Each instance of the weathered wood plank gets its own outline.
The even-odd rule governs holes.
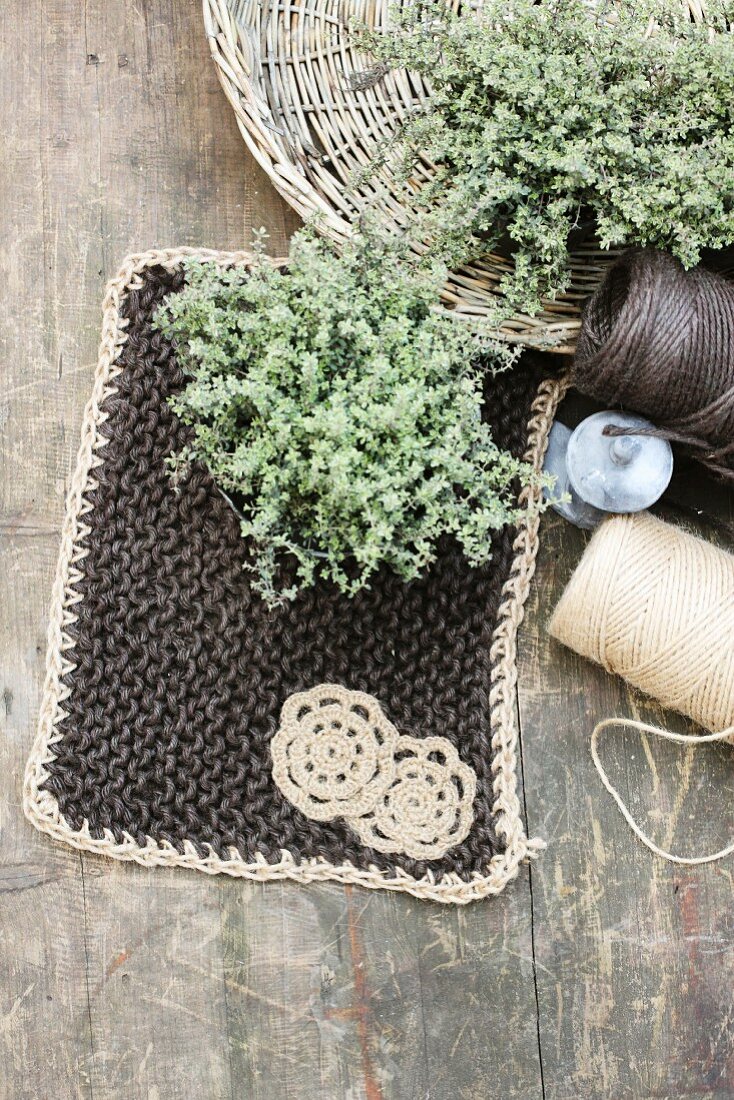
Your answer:
[[[521,878],[500,897],[464,909],[438,908],[406,898],[375,898],[367,905],[358,898],[362,912],[360,923],[368,985],[376,998],[374,1045],[389,1074],[384,1098],[484,1100],[489,1097],[506,1097],[510,1100],[540,1100],[542,1093],[537,1043],[537,1023],[533,974],[528,875],[521,872]],[[406,1013],[406,1006],[415,1003],[414,1014]]]
[[[69,3],[53,1],[42,10],[40,5],[10,4],[15,16],[5,14],[13,32],[3,34],[6,123],[8,156],[3,159],[3,211],[2,290],[8,322],[3,328],[3,362],[1,458],[6,475],[0,481],[0,514],[32,529],[58,524],[78,433],[79,414],[89,387],[89,341],[99,322],[99,191],[96,177],[98,152],[84,46],[69,26]],[[24,28],[32,41],[23,50]]]
[[[233,1078],[242,1083],[243,1094],[258,1100],[306,1100],[316,1095],[327,1100],[420,1100],[424,1098],[478,1100],[500,1096],[509,1100],[534,1100],[541,1097],[527,876],[500,898],[461,910],[428,904],[410,898],[339,887],[304,888],[291,886],[248,887],[242,894],[230,883],[223,887],[225,966]]]
[[[229,1045],[233,1076],[245,1096],[254,1100],[318,1096],[330,1100],[346,1096],[361,1097],[363,1073],[360,1045],[365,1023],[353,998],[352,964],[344,890],[336,886],[310,891],[286,883],[267,886],[224,884],[221,895],[225,982],[227,991]]]
[[[549,840],[549,850],[532,870],[533,906],[545,1093],[547,1100],[689,1096],[728,1097],[734,1093],[734,1042],[730,981],[734,959],[731,865],[724,863],[695,868],[677,867],[654,857],[634,838],[599,781],[589,755],[589,736],[596,721],[611,715],[627,715],[685,731],[687,724],[625,689],[624,685],[550,640],[544,626],[583,549],[586,537],[557,517],[547,517],[530,617],[523,634],[520,673],[524,760],[530,828]],[[734,832],[734,781],[729,747],[682,750],[650,739],[611,731],[602,745],[603,757],[611,777],[638,818],[662,845],[692,855],[718,850]],[[711,491],[700,473],[677,493],[726,517],[731,499]]]
[[[38,705],[37,669],[45,650],[46,615],[44,595],[51,582],[57,550],[57,535],[19,533],[14,535],[5,530],[0,537],[0,863],[0,1098],[12,1100],[23,1096],[73,1098],[91,1096],[88,1067],[92,1051],[85,967],[83,895],[78,854],[51,845],[27,826],[21,812],[22,776]]]
[[[90,1074],[94,1098],[145,1100],[152,1096],[168,1100],[191,1100],[191,1096],[223,1100],[233,1095],[226,1039],[226,992],[222,976],[218,884],[173,871],[152,870],[84,856],[84,875],[89,994],[94,1053]]]
[[[56,524],[63,497],[68,458],[64,432],[69,409],[74,405],[73,383],[62,386],[57,378],[58,362],[48,354],[57,321],[45,292],[53,259],[53,241],[47,238],[49,192],[48,159],[52,148],[63,151],[64,135],[56,131],[52,146],[45,142],[44,16],[40,3],[3,5],[0,33],[0,102],[3,106],[5,142],[0,165],[0,234],[0,299],[4,321],[0,329],[0,600],[0,1012],[0,1094],[3,1098],[59,1096],[60,1100],[91,1096],[87,1067],[92,1053],[85,968],[83,895],[78,854],[53,848],[27,826],[21,812],[22,775],[36,718],[45,647],[47,603],[58,547]],[[71,340],[79,324],[79,315],[70,318]]]

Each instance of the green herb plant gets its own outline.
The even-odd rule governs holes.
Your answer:
[[[340,252],[305,230],[294,237],[287,269],[279,269],[258,250],[251,270],[189,263],[184,290],[169,297],[157,313],[156,325],[175,342],[187,383],[171,401],[175,413],[192,429],[191,443],[170,461],[178,476],[190,462],[203,462],[239,514],[257,590],[272,604],[291,598],[317,578],[326,578],[350,595],[367,584],[382,562],[410,581],[434,559],[439,536],[454,535],[471,564],[489,560],[491,533],[518,518],[517,487],[538,480],[529,468],[494,443],[488,425],[482,421],[483,385],[491,385],[492,371],[506,365],[509,353],[487,342],[479,363],[476,336],[437,306],[437,278],[405,264],[391,243],[360,232]]]
[[[708,0],[706,24],[691,23],[679,0],[484,0],[479,10],[454,14],[443,0],[429,0],[396,8],[389,31],[355,30],[358,42],[371,53],[377,64],[364,83],[377,80],[392,67],[404,67],[426,78],[431,91],[428,100],[409,117],[381,151],[393,166],[397,161],[407,187],[414,187],[416,158],[423,156],[436,165],[435,177],[411,198],[420,207],[416,231],[451,266],[494,250],[513,251],[514,270],[501,281],[509,310],[536,313],[541,301],[569,287],[569,237],[579,226],[592,225],[601,248],[625,244],[653,245],[671,251],[688,267],[698,263],[703,247],[716,248],[734,243],[734,36],[723,31],[734,18],[734,4]]]

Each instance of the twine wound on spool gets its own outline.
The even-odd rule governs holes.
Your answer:
[[[675,443],[721,478],[734,482],[734,283],[700,267],[686,271],[676,258],[652,248],[628,251],[615,263],[584,309],[574,365],[574,382],[579,390],[608,406],[618,405],[649,417],[658,427],[654,433]]]
[[[548,630],[554,638],[624,679],[669,708],[679,711],[713,732],[709,735],[689,737],[627,719],[608,719],[599,723],[592,733],[591,753],[603,782],[636,835],[655,853],[677,863],[704,863],[734,853],[734,844],[710,856],[682,857],[663,851],[641,831],[602,767],[597,749],[600,731],[614,724],[632,728],[675,742],[697,744],[734,739],[734,556],[645,513],[610,518],[596,531],[552,617]]]

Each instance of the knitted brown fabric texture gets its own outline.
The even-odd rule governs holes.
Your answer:
[[[92,489],[84,494],[90,504],[74,623],[68,627],[74,667],[62,681],[69,690],[41,789],[54,797],[67,827],[97,837],[132,838],[142,849],[152,841],[182,852],[189,841],[198,854],[279,863],[288,852],[295,862],[311,860],[439,880],[448,872],[466,881],[482,873],[502,847],[495,830],[489,695],[492,666],[490,648],[502,591],[512,565],[514,531],[506,530],[495,541],[493,561],[485,568],[470,568],[451,539],[442,540],[437,561],[421,579],[406,585],[387,569],[351,600],[323,582],[277,611],[268,609],[250,587],[238,522],[203,468],[196,468],[174,489],[164,458],[185,442],[187,433],[165,401],[184,379],[170,344],[150,324],[163,297],[183,286],[183,271],[150,266],[121,302],[127,322],[114,391],[104,402],[103,445]],[[302,815],[273,783],[270,747],[285,699],[322,682],[372,694],[401,735],[446,737],[476,774],[477,788],[470,835],[440,858],[424,862],[367,848],[343,820],[319,822]],[[498,445],[522,456],[539,375],[532,364],[523,364],[487,385],[486,415]]]

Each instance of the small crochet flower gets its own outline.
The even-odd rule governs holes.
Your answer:
[[[385,853],[402,853],[419,860],[437,859],[466,838],[473,822],[473,804],[476,793],[476,777],[474,771],[460,760],[455,748],[446,738],[434,737],[419,739],[401,735],[395,750],[395,774],[391,784],[368,814],[347,817],[347,822],[364,844]]]
[[[394,750],[398,740],[398,732],[385,716],[376,700],[365,693],[348,690],[338,685],[322,684],[308,691],[293,694],[286,700],[281,712],[280,726],[271,743],[274,781],[287,799],[309,818],[324,821],[347,816],[359,816],[372,809],[391,784],[395,773]]]

